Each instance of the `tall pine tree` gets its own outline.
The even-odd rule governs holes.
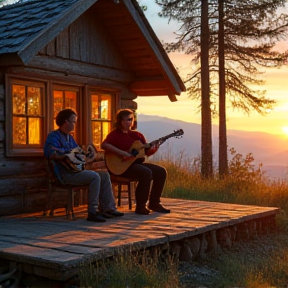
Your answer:
[[[211,111],[213,115],[219,115],[219,172],[221,176],[228,172],[226,119],[226,99],[232,107],[240,109],[248,114],[254,110],[263,115],[274,104],[274,100],[265,98],[265,91],[255,90],[255,86],[264,83],[260,76],[265,71],[261,68],[274,67],[283,63],[284,54],[274,51],[275,42],[286,36],[288,23],[286,14],[279,14],[279,8],[284,7],[286,1],[280,0],[209,0],[209,49],[210,99]],[[202,57],[206,57],[202,52],[201,18],[206,15],[201,14],[201,1],[177,0],[155,0],[162,8],[161,16],[176,20],[182,24],[180,30],[176,33],[178,37],[176,42],[166,44],[167,52],[179,50],[191,55],[191,63],[202,63]],[[196,67],[187,78],[188,92],[192,99],[199,99],[203,97],[201,86],[201,71],[202,67]],[[201,107],[202,114],[209,112]],[[202,117],[202,122],[210,117]],[[206,157],[202,152],[202,160]]]

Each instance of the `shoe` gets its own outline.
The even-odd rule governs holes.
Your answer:
[[[155,205],[151,204],[151,205],[149,204],[148,208],[153,211],[155,212],[164,213],[170,213],[170,209],[168,209],[164,208],[160,203],[158,204],[153,204]]]
[[[148,215],[150,212],[150,210],[145,207],[141,207],[140,209],[140,207],[136,207],[135,212],[135,213],[144,215]]]
[[[125,214],[122,212],[120,212],[116,210],[109,210],[111,211],[107,211],[101,214],[106,218],[110,218],[123,216]]]
[[[88,213],[87,221],[100,222],[106,222],[106,219],[99,213]]]
[[[115,217],[120,217],[124,215],[124,213],[116,210],[112,210],[114,211],[109,211],[108,213]]]
[[[112,216],[114,215],[112,215],[108,212],[102,212],[101,215],[102,216],[107,219],[115,218]]]

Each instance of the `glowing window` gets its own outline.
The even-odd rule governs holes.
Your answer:
[[[112,103],[113,95],[108,93],[95,92],[91,92],[91,116],[92,140],[94,145],[96,149],[100,149],[100,145],[112,128]]]
[[[13,113],[12,126],[12,144],[13,148],[21,147],[27,147],[36,145],[39,146],[43,145],[42,140],[43,138],[41,134],[43,130],[42,128],[43,126],[43,88],[31,85],[20,85],[12,84],[12,109]]]

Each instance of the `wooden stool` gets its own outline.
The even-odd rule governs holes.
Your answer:
[[[118,206],[121,206],[121,201],[122,185],[127,185],[128,189],[128,198],[129,208],[131,211],[132,207],[132,198],[131,194],[132,190],[131,187],[135,181],[136,183],[137,181],[138,180],[134,180],[127,178],[126,178],[112,174],[110,174],[111,183],[117,185],[118,191],[117,196]]]

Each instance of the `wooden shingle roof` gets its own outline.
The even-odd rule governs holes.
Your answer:
[[[17,53],[22,63],[25,64],[51,40],[76,19],[92,5],[98,0],[44,0],[31,0],[29,1],[5,6],[0,9],[0,54],[8,54]]]
[[[130,89],[138,95],[147,96],[168,95],[171,101],[177,101],[175,95],[179,95],[185,90],[185,86],[182,81],[159,40],[147,20],[136,0],[119,0],[120,4],[115,4],[114,0],[31,0],[24,2],[5,6],[0,9],[0,66],[1,60],[10,61],[8,65],[25,65],[47,44],[85,12],[89,9],[92,9],[93,13],[103,24],[107,32],[119,50],[125,61],[135,76],[135,80],[130,85]]]

